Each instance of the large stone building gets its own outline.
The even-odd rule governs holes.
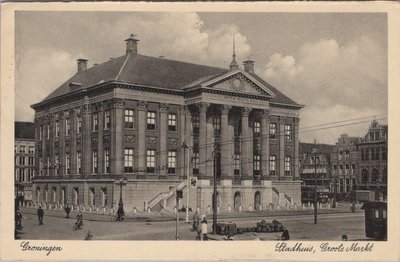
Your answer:
[[[359,164],[359,170],[357,180],[357,190],[368,190],[374,193],[376,200],[386,200],[387,196],[387,152],[388,130],[388,126],[378,124],[378,122],[374,120],[370,125],[367,133],[358,144]]]
[[[138,40],[132,36],[126,40],[126,54],[87,69],[87,60],[78,59],[78,72],[43,100],[32,106],[35,111],[36,141],[36,164],[38,175],[34,181],[34,200],[39,203],[66,203],[89,206],[115,206],[119,199],[121,187],[126,210],[139,209],[174,208],[173,195],[176,189],[182,189],[186,198],[188,189],[186,185],[187,171],[198,180],[195,187],[190,186],[190,206],[205,209],[211,206],[214,166],[217,175],[218,193],[218,203],[220,210],[237,210],[266,209],[270,204],[293,205],[301,201],[300,181],[298,161],[299,143],[299,110],[303,108],[254,73],[254,61],[244,61],[244,69],[239,68],[234,55],[229,68],[219,68],[141,55],[138,51]],[[220,148],[220,157],[214,158],[214,148]]]
[[[34,123],[30,122],[15,122],[15,190],[15,197],[17,205],[25,205],[29,204],[32,200],[32,180],[35,174],[35,128]]]
[[[317,201],[324,203],[329,201],[332,196],[331,165],[331,153],[333,149],[333,145],[323,144],[300,143],[300,175],[303,182],[301,187],[302,191],[302,203],[314,203],[315,184],[317,188]]]
[[[361,139],[358,137],[351,137],[346,134],[342,134],[335,145],[333,151],[331,155],[331,162],[333,185],[337,184],[336,185],[336,189],[337,196],[337,200],[350,199],[351,193],[355,188],[357,181],[359,159],[358,144]]]

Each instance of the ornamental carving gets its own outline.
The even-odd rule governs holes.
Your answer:
[[[220,110],[221,110],[221,114],[225,114],[224,115],[228,114],[230,110],[232,107],[233,106],[225,105],[221,105]]]
[[[181,105],[180,108],[180,113],[183,114],[190,114],[190,111],[187,105]]]
[[[272,145],[270,149],[272,150],[270,151],[276,152],[278,148],[277,149],[277,145]]]
[[[262,117],[268,119],[266,120],[270,120],[271,112],[269,109],[266,109],[262,110]]]
[[[209,103],[199,102],[201,103],[196,104],[200,112],[204,112],[203,113],[207,111],[207,110],[210,105]]]
[[[77,137],[76,142],[77,144],[81,144],[81,137]]]
[[[286,153],[287,152],[291,152],[292,150],[292,146],[290,145],[286,145],[285,148]]]
[[[159,111],[162,113],[167,113],[168,111],[168,105],[164,103],[161,103],[159,107]]]
[[[90,101],[89,102],[89,97],[88,96],[84,96],[83,101],[84,105],[89,105]]]
[[[98,137],[92,137],[92,142],[93,144],[97,144],[98,139],[96,138]]]
[[[301,118],[295,117],[293,118],[293,122],[295,125],[299,125],[300,119]]]
[[[121,99],[112,99],[112,102],[113,108],[119,109],[123,109],[124,105],[124,101]]]
[[[65,146],[69,146],[70,144],[70,143],[69,139],[66,139],[65,142]]]
[[[135,143],[135,137],[130,135],[126,136],[125,137],[125,141],[129,143]]]
[[[110,141],[110,137],[107,135],[103,137],[103,143],[109,143]]]
[[[247,107],[244,107],[241,109],[242,117],[248,117],[252,109]]]
[[[157,138],[156,137],[148,136],[147,139],[147,143],[150,144],[156,144],[157,142]]]
[[[170,138],[168,141],[170,146],[178,146],[179,144],[179,139],[175,138]]]
[[[55,143],[55,147],[59,147],[59,141],[56,141]]]
[[[138,107],[137,107],[139,111],[146,111],[147,107],[147,103],[143,101],[139,101],[138,103]]]

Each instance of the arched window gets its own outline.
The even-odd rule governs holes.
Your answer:
[[[364,182],[368,182],[368,171],[365,169],[363,169],[362,172],[361,181]]]
[[[254,209],[256,210],[260,210],[261,202],[261,193],[258,191],[257,191],[254,196]]]
[[[237,191],[236,193],[235,191],[234,198],[234,210],[238,211],[240,206],[242,205],[242,198],[241,193]]]
[[[373,169],[372,174],[372,181],[375,182],[378,180],[379,180],[379,173],[377,169]]]

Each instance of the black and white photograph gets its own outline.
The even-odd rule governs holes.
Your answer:
[[[374,246],[388,242],[388,221],[395,211],[387,210],[393,200],[389,192],[398,188],[388,171],[389,147],[389,18],[387,12],[299,12],[200,10],[93,11],[89,10],[16,10],[14,16],[14,85],[13,133],[8,142],[14,141],[14,174],[7,174],[14,184],[9,200],[14,204],[13,240],[20,242],[22,250],[37,250],[48,241],[75,240],[83,245],[108,241],[112,243],[165,243],[215,241],[272,244],[269,252],[305,251],[331,252],[343,246],[346,252],[373,252]],[[319,241],[319,245],[311,246],[312,241]]]

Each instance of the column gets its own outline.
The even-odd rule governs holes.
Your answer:
[[[144,175],[145,174],[146,162],[146,112],[147,106],[145,102],[139,101],[138,104],[138,131],[137,133],[138,147],[136,151],[137,159],[138,157],[137,162],[138,174]],[[135,161],[136,164],[136,158],[134,161]]]
[[[91,147],[91,118],[89,100],[86,96],[83,108],[82,106],[82,148],[81,159],[82,169],[84,176],[86,176],[91,173],[91,160],[92,156]]]
[[[250,161],[252,161],[253,156],[253,152],[250,152],[249,147],[250,149],[250,143],[254,142],[250,139],[249,124],[249,114],[251,110],[251,108],[243,108],[242,111],[242,122],[241,143],[241,175],[242,179],[248,180],[252,178],[252,173],[250,169]]]
[[[47,123],[44,123],[44,121],[39,124],[42,125],[42,162],[43,160],[41,167],[39,167],[43,169],[43,174],[47,175],[45,169],[45,165],[43,164],[47,164],[47,149],[46,145],[47,137]]]
[[[98,108],[98,134],[97,141],[98,161],[98,173],[99,175],[104,173],[103,168],[104,167],[103,160],[104,153],[103,146],[103,140],[104,120],[104,107],[101,101],[97,106]],[[121,147],[120,152],[122,149]],[[123,135],[123,133],[120,134]]]
[[[270,110],[266,109],[262,111],[261,126],[262,138],[261,143],[261,163],[262,179],[265,179],[270,176],[269,163],[269,154],[270,156],[269,149],[269,145],[270,137],[269,133],[270,115]]]
[[[184,154],[185,152],[184,148],[182,146],[184,141],[188,147],[189,147],[190,141],[190,137],[188,137],[186,133],[188,123],[186,121],[186,116],[189,112],[187,106],[182,105],[180,108],[180,111],[178,125],[181,144],[181,146],[179,150],[178,158],[177,173],[182,177],[186,177],[186,172],[187,166],[191,163],[187,163],[188,159],[187,155],[190,148],[186,148],[186,155]]]
[[[299,180],[300,179],[299,164],[299,123],[300,119],[297,117],[294,118],[293,129],[294,129],[293,132],[294,140],[293,138],[294,144],[294,156],[293,160],[294,164],[293,165],[294,167],[293,172],[294,170],[294,174],[293,176],[295,180]]]
[[[77,129],[76,120],[76,111],[77,110],[74,109],[70,110],[70,157],[70,165],[71,173],[72,175],[77,174],[77,163],[76,144],[76,127]]]
[[[285,148],[285,138],[284,133],[285,117],[280,116],[279,119],[279,128],[278,132],[279,136],[279,177],[281,177],[281,178],[285,176],[284,167]]]
[[[199,163],[200,161],[199,170],[199,176],[202,177],[206,177],[207,175],[207,171],[206,173],[207,167],[206,163],[207,159],[207,122],[206,113],[209,106],[209,104],[205,103],[200,103],[198,104],[200,116],[199,117],[199,126],[200,124],[199,133]]]
[[[231,108],[231,106],[226,105],[222,105],[220,111],[221,109],[221,148],[220,152],[221,162],[221,179],[224,179],[233,178],[233,172],[230,172],[232,164],[232,151],[231,153],[232,138],[229,137],[228,122],[228,115]]]
[[[123,154],[124,150],[124,135],[123,128],[124,104],[122,99],[112,99],[112,110],[111,141],[111,150],[112,150],[110,158],[111,162],[111,171],[112,175],[123,175],[123,168],[124,158]],[[98,156],[103,153],[103,149],[102,151],[98,152]],[[100,130],[103,127],[99,126],[99,127]]]
[[[65,147],[66,133],[65,131],[67,114],[69,114],[65,111],[63,111],[59,114],[61,114],[61,118],[59,118],[59,126],[60,130],[59,143],[58,149],[59,161],[58,165],[59,175],[65,175],[66,171],[65,164]]]
[[[165,176],[168,174],[168,170],[167,165],[168,164],[167,159],[168,154],[167,149],[168,151],[167,144],[168,140],[167,137],[168,129],[167,125],[168,119],[168,108],[167,104],[160,104],[159,110],[160,114],[160,125],[159,134],[159,159],[160,171],[159,175],[161,176]]]
[[[49,175],[54,175],[55,173],[54,167],[55,155],[55,125],[56,117],[54,114],[50,116],[50,128],[51,132],[50,139],[50,167],[48,168],[49,172],[48,176]],[[42,161],[46,161],[45,163],[47,164],[47,159]]]

